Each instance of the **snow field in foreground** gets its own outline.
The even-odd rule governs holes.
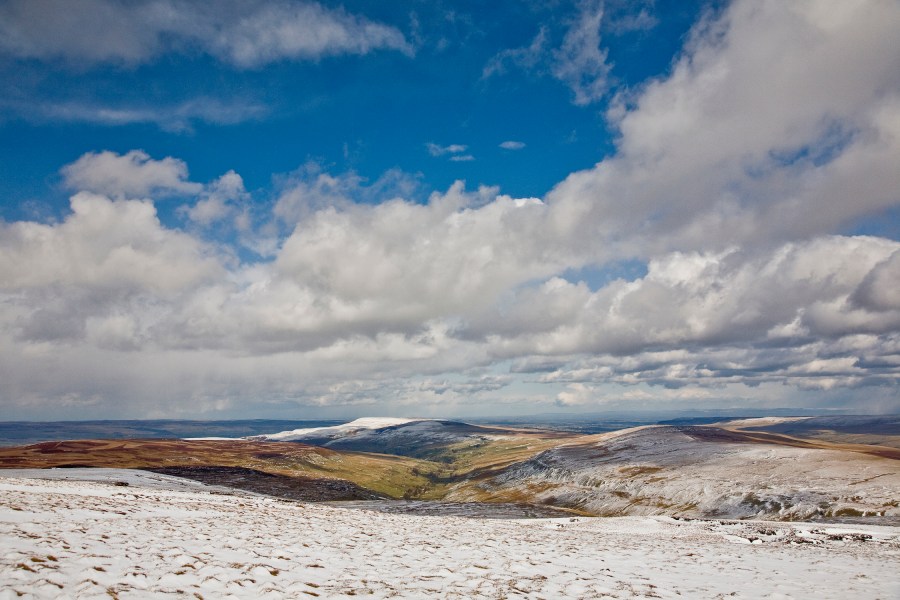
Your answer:
[[[488,520],[387,514],[264,498],[94,483],[0,478],[0,598],[136,598],[173,596],[211,598],[393,597],[414,598],[703,598],[900,598],[900,530],[894,527],[757,522],[679,521],[663,517],[631,517],[599,519]]]

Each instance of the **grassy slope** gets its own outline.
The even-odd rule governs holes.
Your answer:
[[[561,440],[555,436],[546,438],[534,435],[491,440],[470,440],[453,444],[431,452],[428,457],[433,469],[428,476],[429,484],[421,489],[416,490],[414,497],[424,499],[441,499],[452,489],[475,482],[498,473],[510,465],[525,460],[542,451],[559,444]]]

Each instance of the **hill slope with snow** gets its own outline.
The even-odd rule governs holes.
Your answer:
[[[574,508],[598,515],[678,515],[701,517],[799,519],[867,516],[900,522],[900,460],[838,449],[806,448],[763,442],[711,427],[646,426],[598,436],[589,436],[546,450],[487,477],[462,484],[448,494],[447,499],[459,501],[534,501],[561,507]]]
[[[448,446],[465,442],[494,440],[514,435],[522,435],[521,431],[473,425],[456,421],[433,419],[389,418],[362,418],[338,426],[301,429],[257,436],[247,439],[273,441],[293,441],[340,450],[382,453],[416,457],[424,457],[438,453]]]
[[[603,516],[638,515],[777,519],[861,519],[875,523],[900,523],[900,449],[870,445],[832,443],[821,439],[799,439],[781,434],[710,426],[648,426],[595,435],[477,426],[451,421],[416,419],[364,419],[338,426],[288,431],[271,435],[269,440],[82,440],[0,449],[0,467],[119,467],[142,468],[297,500],[372,500],[388,498],[424,501],[530,504],[526,511],[534,515],[555,508]],[[422,510],[420,504],[404,504],[397,509]]]

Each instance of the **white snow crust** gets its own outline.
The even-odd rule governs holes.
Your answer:
[[[811,419],[814,417],[803,416],[798,417],[758,417],[741,419],[727,420],[720,423],[719,425],[737,428],[763,427],[791,422],[797,422]]]
[[[775,522],[681,521],[665,517],[578,518],[507,521],[401,515],[288,502],[272,498],[143,487],[138,475],[128,487],[95,482],[0,478],[0,598],[145,598],[149,597],[242,598],[341,598],[353,595],[374,598],[857,598],[900,598],[900,530],[894,527]]]
[[[391,417],[364,417],[341,425],[326,427],[304,428],[257,436],[251,436],[255,439],[262,439],[274,441],[298,441],[313,438],[339,438],[362,432],[378,430],[421,421],[428,421],[428,419],[418,419]]]

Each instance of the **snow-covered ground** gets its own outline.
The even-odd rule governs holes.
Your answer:
[[[143,487],[138,476],[127,486],[96,482],[0,478],[0,598],[139,598],[172,596],[206,598],[398,597],[407,598],[821,598],[900,598],[900,530],[892,527],[753,522],[679,521],[663,517],[631,517],[604,519],[490,520],[400,515],[288,502],[271,498]]]
[[[58,468],[42,469],[33,468],[29,469],[0,469],[0,478],[11,478],[41,479],[52,481],[85,481],[115,485],[121,487],[135,485],[142,487],[173,491],[196,491],[254,495],[253,493],[222,486],[209,485],[195,480],[136,469],[102,468]]]

